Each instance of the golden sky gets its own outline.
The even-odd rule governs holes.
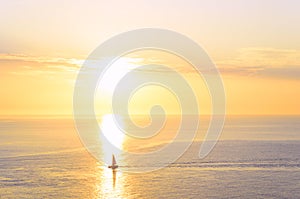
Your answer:
[[[148,27],[169,29],[184,34],[202,46],[211,57],[220,71],[224,82],[227,100],[227,114],[300,114],[300,25],[299,2],[291,0],[215,1],[187,0],[189,1],[170,0],[160,1],[156,0],[148,1],[135,0],[131,1],[45,1],[18,1],[1,1],[0,6],[0,45],[0,115],[63,114],[72,114],[73,89],[77,74],[83,62],[94,49],[104,41],[119,33],[134,29]],[[186,64],[166,55],[162,54],[165,59],[164,63],[178,70],[192,84],[199,101],[199,106],[203,114],[210,114],[210,103],[209,94],[201,77]],[[149,89],[135,94],[129,106],[133,113],[145,112],[149,107],[145,103],[145,99],[155,103],[158,99],[170,113],[176,113],[178,106],[175,97],[159,88],[148,88]],[[110,112],[100,104],[95,106],[100,113]],[[159,93],[160,98],[149,95],[151,91]],[[163,76],[163,71],[156,72]],[[154,55],[146,57],[141,58],[146,59]]]

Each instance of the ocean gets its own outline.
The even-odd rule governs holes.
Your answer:
[[[150,165],[147,161],[136,164],[121,153],[116,155],[119,168],[115,171],[108,169],[106,164],[98,160],[85,149],[78,135],[74,122],[72,118],[52,117],[20,118],[12,117],[1,117],[0,122],[0,198],[129,198],[260,198],[300,198],[300,116],[228,116],[221,136],[215,147],[209,155],[202,160],[198,156],[200,147],[208,125],[207,118],[200,122],[200,128],[197,136],[192,144],[179,159],[165,167],[151,172],[133,173],[127,172],[126,168],[135,166],[143,168]],[[164,141],[153,140],[149,143],[134,144],[136,142],[123,143],[124,149],[131,151],[154,151],[166,143],[167,136],[156,138]],[[176,127],[173,120],[164,127],[163,132],[173,132]],[[185,143],[185,139],[175,143],[179,146]],[[102,150],[101,154],[112,155],[109,151]],[[153,165],[158,164],[154,160]]]

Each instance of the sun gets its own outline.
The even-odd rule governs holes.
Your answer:
[[[97,116],[101,116],[107,114],[112,114],[112,101],[113,93],[121,79],[128,73],[139,66],[138,61],[139,63],[139,59],[137,58],[121,57],[109,66],[107,68],[99,79],[96,90],[95,91],[94,102],[95,112]]]
[[[134,69],[138,67],[138,64],[136,63],[138,60],[134,58],[125,57],[121,57],[114,62],[109,66],[107,68],[103,75],[99,80],[98,85],[98,89],[100,89],[100,91],[103,91],[111,94],[112,92],[115,88],[120,80],[129,72]]]

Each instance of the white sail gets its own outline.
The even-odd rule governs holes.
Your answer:
[[[115,158],[114,154],[112,157],[112,165],[116,165],[117,164]]]
[[[112,155],[112,165],[108,166],[108,168],[114,169],[118,168],[118,166],[114,155]]]

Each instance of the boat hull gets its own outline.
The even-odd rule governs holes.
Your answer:
[[[113,166],[108,166],[108,168],[113,169],[119,168],[118,167],[118,165],[111,165]]]

